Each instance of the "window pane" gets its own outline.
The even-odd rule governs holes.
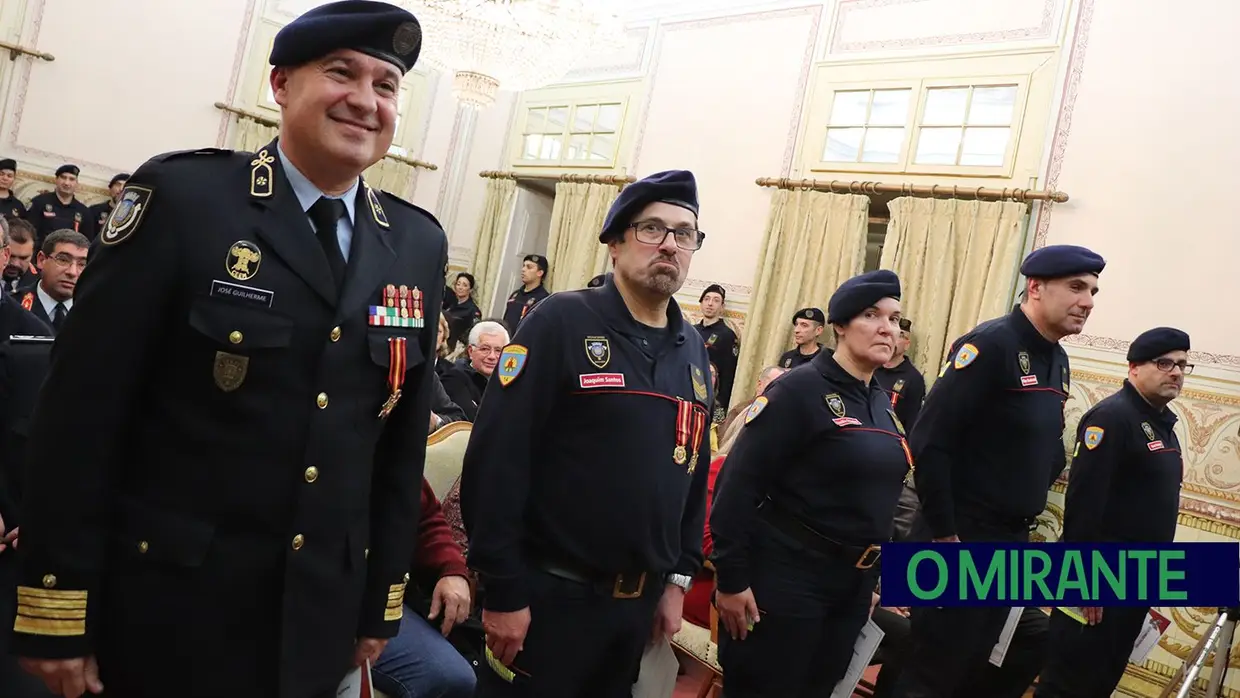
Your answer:
[[[589,142],[590,138],[589,134],[575,134],[570,137],[569,145],[565,159],[568,160],[585,160],[589,159]]]
[[[1014,106],[1017,93],[1017,86],[1001,86],[999,87],[978,87],[974,88],[968,121],[970,125],[986,125],[1007,126],[1011,125]]]
[[[575,111],[572,131],[578,133],[589,133],[593,130],[594,126],[595,117],[598,110],[597,105],[582,105],[576,107]]]
[[[867,112],[871,92],[867,91],[839,91],[835,92],[829,124],[835,126],[844,126],[865,125]]]
[[[537,159],[541,148],[541,142],[542,136],[538,134],[525,135],[521,159]]]
[[[862,162],[871,163],[898,163],[904,136],[904,127],[898,128],[867,128],[861,159]]]
[[[908,111],[911,89],[901,89],[899,90],[878,90],[874,92],[868,125],[875,126],[904,126],[908,118]]]
[[[985,166],[993,166],[998,167],[1004,165],[1006,149],[1009,137],[1010,129],[1006,127],[972,128],[965,129],[963,146],[960,161],[960,165]]]
[[[914,160],[915,164],[940,164],[955,165],[961,136],[961,128],[922,128],[918,140],[917,152]]]
[[[538,158],[540,160],[559,161],[561,150],[562,145],[560,137],[548,135],[543,138]]]
[[[926,103],[922,121],[922,125],[964,125],[965,109],[968,98],[969,88],[933,88],[928,90]]]
[[[594,128],[594,132],[614,132],[618,130],[621,117],[621,104],[604,104],[599,106],[598,115]]]
[[[525,133],[530,134],[535,134],[542,133],[544,130],[546,115],[546,108],[539,108],[528,110]]]
[[[555,133],[562,133],[566,124],[568,116],[568,107],[552,107],[548,109],[548,114],[546,128],[544,132]]]
[[[828,128],[827,141],[823,156],[823,161],[838,162],[857,162],[862,138],[865,131],[865,128]]]
[[[591,159],[602,161],[609,161],[613,158],[615,146],[615,137],[611,135],[597,134],[593,136],[591,147]]]

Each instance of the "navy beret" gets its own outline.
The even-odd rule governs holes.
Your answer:
[[[523,262],[527,261],[535,263],[545,274],[549,268],[549,263],[546,257],[535,254],[530,254],[523,257]]]
[[[57,178],[63,174],[71,174],[77,177],[80,173],[80,168],[75,165],[69,164],[64,164],[57,169],[55,175]]]
[[[700,304],[704,299],[706,294],[713,292],[719,294],[722,300],[726,301],[726,291],[720,284],[711,284],[705,288],[700,296],[699,301]]]
[[[1190,351],[1190,339],[1188,334],[1178,329],[1167,327],[1160,327],[1143,332],[1130,344],[1127,355],[1127,361],[1135,363],[1151,361],[1169,352],[1180,350]]]
[[[119,182],[127,182],[130,178],[130,174],[126,173],[119,173],[112,178],[109,183],[109,187]]]
[[[393,64],[404,74],[414,66],[422,47],[422,27],[412,13],[392,4],[370,0],[343,0],[322,5],[306,12],[281,29],[275,37],[269,63],[274,66],[297,66],[322,57],[336,50],[345,49],[355,50]]]
[[[0,170],[17,170],[17,165],[15,159],[9,158],[0,159]]]
[[[1086,248],[1073,245],[1051,245],[1033,251],[1026,257],[1021,266],[1020,271],[1025,277],[1050,279],[1066,277],[1089,273],[1097,275],[1103,271],[1106,262],[1100,255]]]
[[[794,325],[797,319],[807,319],[825,325],[827,321],[822,310],[818,308],[813,307],[800,309],[794,315],[792,321]]]
[[[833,324],[845,324],[882,299],[889,297],[899,300],[901,293],[900,281],[894,272],[881,269],[859,275],[844,282],[831,297],[828,304],[828,320]]]
[[[610,208],[599,236],[599,241],[605,243],[614,238],[622,237],[624,231],[631,222],[630,218],[648,204],[658,202],[668,203],[690,210],[695,216],[699,215],[696,180],[691,172],[684,170],[670,170],[653,174],[624,188]]]

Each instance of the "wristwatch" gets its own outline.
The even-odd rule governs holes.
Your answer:
[[[681,588],[683,592],[688,593],[692,585],[693,580],[691,576],[682,574],[673,573],[668,575],[666,580],[668,584],[673,584]]]

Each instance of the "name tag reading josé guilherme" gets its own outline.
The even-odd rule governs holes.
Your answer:
[[[390,395],[382,406],[378,416],[381,420],[385,420],[394,409],[402,394],[402,388],[405,372],[407,338],[403,337],[388,337],[390,356],[390,364],[388,380]]]
[[[210,296],[230,299],[267,307],[272,307],[274,295],[273,291],[217,280],[213,280],[211,287]]]

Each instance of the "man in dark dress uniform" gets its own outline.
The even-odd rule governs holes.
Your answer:
[[[713,418],[714,422],[721,424],[727,413],[740,350],[740,339],[737,333],[729,326],[724,318],[724,309],[726,301],[726,291],[720,284],[711,284],[702,293],[699,301],[703,317],[694,327],[702,337],[707,349],[710,360],[718,370],[718,388]]]
[[[1077,438],[1066,492],[1062,541],[1069,543],[1114,542],[1144,544],[1170,543],[1175,538],[1183,473],[1182,452],[1174,428],[1178,418],[1167,406],[1181,393],[1185,377],[1194,367],[1188,362],[1189,336],[1181,330],[1161,326],[1143,333],[1131,343],[1127,354],[1128,376],[1120,390],[1099,402],[1082,417],[1077,429]],[[1110,696],[1120,681],[1150,608],[1142,606],[1083,608],[1076,619],[1057,609],[1052,617],[1049,657],[1035,694],[1038,698],[1099,698]]]
[[[808,363],[822,350],[823,346],[818,340],[822,333],[826,322],[825,314],[818,308],[812,307],[799,310],[794,314],[792,321],[795,346],[780,356],[778,366],[789,369]]]
[[[437,324],[447,258],[446,236],[431,214],[367,185],[358,175],[387,152],[394,132],[400,83],[420,52],[422,30],[412,14],[392,5],[351,0],[316,7],[282,29],[273,44],[271,85],[283,115],[279,138],[254,154],[208,149],[159,155],[135,171],[104,231],[56,346],[30,432],[38,467],[31,469],[24,509],[14,644],[27,669],[69,698],[88,690],[128,698],[164,696],[280,698],[330,697],[352,667],[377,658],[398,627],[416,534]]]
[[[25,206],[15,194],[12,189],[14,185],[17,166],[16,160],[10,158],[0,159],[0,195],[0,216],[11,218],[25,218],[27,210]]]
[[[88,207],[75,197],[80,169],[76,165],[64,164],[56,170],[55,190],[34,196],[25,217],[36,228],[35,245],[36,249],[41,249],[43,241],[51,232],[62,229],[69,229],[91,238],[96,235],[95,222]]]
[[[131,176],[127,173],[121,173],[114,176],[108,186],[110,198],[106,201],[95,204],[89,207],[90,217],[94,227],[93,232],[87,234],[88,238],[93,239],[95,235],[105,227],[106,221],[119,200],[125,184]]]
[[[955,341],[909,437],[916,466],[915,482],[921,508],[910,538],[940,542],[1026,542],[1037,516],[1045,509],[1048,490],[1065,466],[1063,411],[1070,385],[1069,359],[1059,340],[1081,332],[1092,309],[1105,260],[1088,249],[1065,244],[1041,248],[1028,255],[1019,270],[1027,277],[1022,302],[1007,315],[983,323]],[[894,695],[904,698],[947,698],[972,681],[986,663],[1011,608],[1005,607],[925,607],[912,609],[912,652]]]
[[[911,320],[901,317],[894,355],[892,360],[875,371],[875,378],[887,393],[890,399],[892,408],[906,429],[912,429],[920,411],[925,394],[925,380],[921,373],[906,356],[911,342]]]
[[[709,365],[705,347],[672,298],[683,283],[705,236],[697,228],[697,191],[691,172],[673,171],[654,174],[625,188],[610,209],[599,239],[608,245],[615,270],[602,287],[558,292],[528,314],[488,383],[465,458],[460,503],[470,538],[468,564],[480,574],[482,614],[492,669],[481,672],[478,696],[518,696],[524,698],[631,698],[643,652],[653,637],[669,637],[680,629],[684,594],[702,563],[705,491],[709,469]]]
[[[524,257],[521,274],[522,287],[513,292],[508,299],[503,319],[510,332],[515,332],[522,319],[533,309],[535,305],[550,295],[543,284],[549,268],[549,263],[546,257],[534,253]]]

